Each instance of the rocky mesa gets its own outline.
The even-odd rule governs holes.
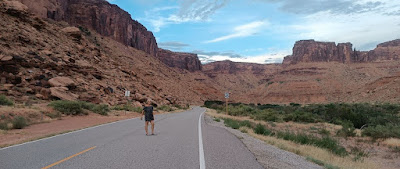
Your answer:
[[[202,65],[197,55],[198,54],[187,53],[177,52],[173,52],[168,50],[162,49],[159,48],[157,54],[157,58],[159,58],[162,62],[171,67],[174,67],[187,70],[192,72],[197,71],[201,71],[202,69]]]
[[[284,58],[283,64],[295,64],[301,62],[330,62],[351,63],[355,63],[370,62],[386,60],[400,60],[400,40],[396,40],[379,44],[374,50],[368,51],[356,51],[351,43],[338,43],[337,46],[335,42],[320,42],[312,40],[301,40],[296,42],[293,48],[293,54]]]

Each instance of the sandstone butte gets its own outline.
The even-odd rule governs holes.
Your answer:
[[[124,90],[131,90],[133,103],[137,106],[149,97],[158,104],[201,104],[206,100],[223,100],[223,92],[231,91],[231,101],[249,103],[292,103],[367,102],[400,102],[400,87],[400,39],[380,44],[372,51],[356,51],[350,43],[319,42],[312,40],[302,40],[295,43],[292,55],[285,57],[282,64],[256,64],[225,61],[215,62],[202,65],[196,54],[174,52],[159,48],[153,34],[137,21],[133,20],[128,13],[104,0],[30,0],[8,1],[1,0],[0,5],[0,77],[0,94],[4,94],[22,102],[34,97],[45,100],[60,99],[89,101],[95,103],[106,103],[112,105],[125,103]]]

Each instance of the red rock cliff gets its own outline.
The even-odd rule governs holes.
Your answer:
[[[162,62],[171,67],[175,67],[188,70],[192,72],[202,70],[202,66],[200,61],[198,58],[197,54],[188,53],[174,52],[168,50],[162,49],[159,48],[158,51],[157,56]]]
[[[130,14],[115,5],[113,5],[104,0],[18,0],[20,1],[29,7],[29,10],[43,18],[50,18],[59,21],[65,21],[72,25],[86,27],[94,30],[104,36],[110,37],[124,44],[144,51],[156,57],[157,49],[157,45],[156,40],[152,33],[137,21],[132,20]]]
[[[293,49],[293,54],[284,58],[283,64],[293,64],[301,62],[328,62],[332,61],[344,63],[350,63],[369,62],[387,60],[400,60],[400,40],[395,40],[379,44],[375,49],[367,52],[361,51],[356,51],[352,49],[352,43],[340,43],[337,45],[333,42],[319,42],[312,40],[302,40],[296,42]]]

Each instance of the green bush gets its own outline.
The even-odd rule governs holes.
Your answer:
[[[8,127],[8,123],[6,122],[0,122],[0,130],[8,130],[9,128]]]
[[[4,95],[0,95],[0,105],[11,106],[13,106],[14,105],[13,101],[12,101],[5,96]]]
[[[214,121],[219,122],[220,122],[220,119],[218,118],[214,118]]]
[[[324,136],[323,138],[320,138],[302,133],[294,134],[296,133],[286,132],[278,132],[276,136],[279,138],[290,141],[292,141],[299,144],[308,145],[313,145],[317,147],[324,148],[329,150],[333,153],[340,156],[344,156],[348,155],[348,152],[341,146],[340,146],[338,142],[332,138],[328,136]]]
[[[15,118],[14,118],[12,122],[14,130],[15,129],[22,129],[27,126],[28,126],[27,121],[24,117],[19,116]]]
[[[355,129],[353,125],[354,124],[348,121],[342,123],[342,129],[337,131],[337,135],[339,136],[346,137],[352,137],[356,136]]]
[[[57,100],[59,101],[54,101],[49,104],[49,106],[62,113],[68,115],[86,115],[84,109],[88,110],[101,115],[108,115],[108,113],[110,110],[108,106],[109,105],[102,105],[104,104],[99,105],[87,102],[79,101],[75,101]]]
[[[167,111],[168,112],[173,111],[172,107],[171,107],[167,105],[161,105],[163,106],[159,106],[158,109],[163,111]]]
[[[102,115],[108,115],[108,113],[110,110],[108,105],[102,104],[101,105],[97,105],[90,109],[92,112]]]
[[[322,129],[318,130],[318,133],[322,135],[330,135],[330,131],[324,128],[325,129]]]
[[[118,105],[111,108],[113,110],[129,111],[134,112],[141,113],[143,109],[141,108],[143,107],[134,107],[130,105],[126,104],[124,105]]]
[[[263,125],[261,124],[257,124],[253,130],[256,134],[266,135],[270,135],[273,133]]]
[[[230,127],[234,129],[239,129],[240,127],[240,125],[238,121],[232,119],[226,118],[228,119],[224,119],[224,122],[225,126]]]
[[[242,126],[250,128],[252,127],[251,122],[247,120],[246,120],[239,122],[239,125]]]
[[[365,128],[362,132],[363,135],[372,137],[373,139],[386,138],[392,138],[390,137],[396,138],[400,138],[400,126],[391,124],[386,124],[388,125],[379,125]]]
[[[356,147],[352,147],[351,150],[351,154],[355,155],[354,156],[353,160],[356,161],[363,161],[364,156],[365,157],[368,157],[369,155],[370,154],[365,152],[360,148]]]
[[[51,119],[60,118],[61,117],[61,113],[60,112],[56,112],[54,113],[48,113],[45,115],[51,118]]]
[[[83,106],[87,108],[90,106],[89,104],[82,104],[81,102],[71,101],[60,100],[58,101],[54,101],[49,104],[49,106],[53,107],[56,110],[64,114],[69,115],[79,115],[84,113],[82,108]],[[86,107],[87,105],[88,107]]]

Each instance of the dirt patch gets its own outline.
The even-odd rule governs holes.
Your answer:
[[[0,147],[3,147],[16,144],[38,139],[48,136],[55,135],[57,134],[81,129],[106,123],[132,118],[139,117],[139,113],[129,112],[125,115],[123,111],[119,116],[114,115],[106,116],[102,116],[97,114],[91,113],[86,116],[67,116],[61,117],[61,120],[45,121],[44,123],[36,124],[27,127],[23,129],[17,130],[2,131],[0,134]]]

